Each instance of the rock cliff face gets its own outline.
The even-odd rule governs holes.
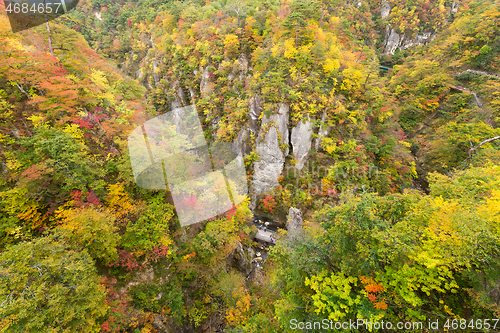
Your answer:
[[[260,129],[260,125],[259,118],[262,112],[262,98],[258,95],[256,95],[250,98],[249,105],[248,121],[247,126],[245,126],[240,130],[236,139],[233,143],[233,152],[237,155],[245,156],[249,154],[253,148],[250,144],[250,135],[258,133]],[[247,57],[243,57],[240,63],[244,70],[246,70],[247,63],[245,63]]]
[[[386,30],[384,44],[384,54],[393,54],[398,49],[406,49],[418,45],[424,45],[428,43],[434,39],[437,33],[433,32],[426,32],[416,35],[412,40],[403,34],[399,34],[388,24],[386,26]],[[381,16],[384,21],[388,18],[391,12],[391,6],[390,1],[384,0],[381,3],[381,7],[380,12]],[[454,2],[451,9],[451,13],[456,13],[458,6],[459,5]]]
[[[280,143],[284,148],[283,153],[285,157],[289,155],[289,149],[288,145],[289,141],[289,132],[288,128],[289,118],[289,108],[288,104],[280,103],[278,113],[273,116],[273,120],[278,131],[279,139]]]
[[[262,111],[262,100],[260,96],[256,95],[257,96],[253,96],[250,100],[249,111],[249,125],[254,131],[258,131],[259,127],[259,118]]]
[[[289,209],[289,213],[287,219],[286,225],[288,232],[288,234],[289,238],[293,238],[301,235],[303,230],[303,218],[302,213],[299,209],[292,207]]]
[[[304,121],[300,121],[297,126],[292,129],[291,140],[292,145],[293,149],[293,156],[296,161],[295,167],[300,171],[304,166],[304,164],[311,149],[312,137],[312,124],[309,118]]]
[[[251,259],[252,261],[252,253],[250,250],[247,254],[245,251],[242,244],[239,242],[237,242],[235,252],[235,259],[237,260],[238,266],[241,272],[245,273],[247,275],[251,272],[252,268]]]
[[[250,188],[251,202],[250,209],[255,208],[258,196],[274,189],[279,184],[278,179],[282,172],[284,167],[285,157],[288,155],[289,147],[284,148],[284,152],[281,148],[287,144],[289,139],[288,124],[289,112],[289,106],[282,103],[279,108],[277,113],[270,117],[263,116],[261,127],[257,141],[257,145],[255,149],[260,159],[254,163],[254,171],[253,182]]]
[[[424,45],[428,43],[434,39],[436,35],[428,32],[418,35],[413,39],[409,39],[403,34],[399,34],[393,29],[388,26],[386,28],[386,35],[384,43],[385,47],[385,54],[393,54],[398,49],[406,49],[413,46],[420,45]]]
[[[324,111],[322,115],[321,122],[318,129],[317,137],[313,140],[314,144],[314,148],[316,151],[320,151],[321,147],[321,142],[322,138],[326,136],[330,133],[331,129],[331,127],[327,125],[326,126],[325,120],[326,122],[326,111]]]
[[[235,155],[240,155],[243,157],[247,155],[251,152],[252,148],[250,144],[250,136],[253,131],[252,130],[249,126],[245,126],[240,130],[236,139],[233,143],[232,146],[232,150]]]
[[[174,102],[173,100],[171,104],[171,109],[173,110],[181,107],[186,106],[186,97],[184,91],[181,86],[179,80],[175,80],[172,85],[172,88],[175,92],[174,96],[175,96]]]
[[[381,16],[384,20],[389,16],[391,9],[390,3],[386,0],[383,0],[381,4]]]
[[[154,83],[156,87],[159,84],[160,80],[157,70],[158,69],[159,61],[158,61],[155,59],[153,59],[152,63],[153,69],[153,73]]]
[[[210,78],[208,68],[210,66],[207,66],[204,70],[201,78],[200,85],[200,93],[202,98],[208,96],[212,89],[212,83],[210,82]]]
[[[228,80],[233,80],[236,78],[240,81],[241,81],[245,79],[248,71],[248,59],[245,53],[243,53],[238,57],[238,61],[234,63],[233,68],[231,72],[228,76]]]
[[[238,60],[239,72],[240,70],[239,78],[240,80],[244,80],[246,77],[247,73],[249,69],[248,64],[249,66],[249,62],[248,58],[245,53],[242,53],[239,58]]]

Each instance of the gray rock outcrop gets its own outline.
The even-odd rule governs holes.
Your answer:
[[[251,260],[255,257],[255,250],[251,247],[250,246],[247,250],[250,261]]]
[[[174,110],[174,109],[182,107],[186,105],[186,97],[183,89],[181,85],[179,80],[175,80],[172,85],[172,89],[174,92],[174,101],[172,101],[171,105],[171,109]]]
[[[393,54],[398,49],[407,49],[413,46],[420,45],[424,45],[432,41],[436,37],[436,32],[430,32],[430,31],[418,34],[413,38],[409,38],[403,34],[398,34],[395,29],[388,24],[386,27],[385,39],[384,42],[385,54]],[[390,16],[391,10],[391,6],[390,1],[386,0],[382,0],[380,12],[381,16],[384,21]],[[456,13],[460,2],[454,0],[451,8],[450,13]]]
[[[385,53],[388,54],[394,54],[394,52],[400,45],[400,36],[395,31],[395,29],[391,29],[389,25],[386,28],[386,35],[384,43],[385,47]]]
[[[152,63],[153,71],[153,75],[155,86],[157,86],[159,84],[160,80],[158,73],[158,68],[159,62],[155,60],[153,60]]]
[[[331,127],[326,124],[326,111],[324,111],[321,118],[321,122],[319,126],[317,136],[314,140],[314,148],[316,151],[320,151],[322,138],[326,136],[330,133],[331,129]]]
[[[299,209],[292,207],[289,209],[289,213],[287,219],[286,225],[288,233],[289,238],[291,238],[296,237],[301,235],[303,231],[303,217],[302,213]]]
[[[140,68],[136,71],[135,75],[137,80],[139,81],[143,80],[144,76],[143,70]]]
[[[390,14],[391,8],[390,3],[386,0],[382,0],[381,5],[381,18],[385,20]]]
[[[194,103],[194,97],[196,96],[195,91],[192,87],[188,86],[189,93],[190,95],[190,99],[191,103]]]
[[[401,43],[402,43],[401,47],[402,49],[406,49],[413,46],[420,45],[424,45],[428,43],[434,39],[436,35],[431,33],[432,32],[425,32],[425,33],[418,35],[413,39],[402,39]]]
[[[247,75],[248,69],[248,64],[249,62],[247,57],[245,53],[241,53],[236,62],[234,62],[233,67],[231,71],[228,76],[228,80],[230,81],[236,78],[237,74],[238,72],[239,74],[237,78],[241,81],[245,79]]]
[[[261,159],[254,163],[254,172],[252,185],[250,191],[252,201],[250,205],[251,209],[255,208],[257,197],[261,194],[271,191],[279,184],[278,178],[283,171],[285,159],[289,151],[287,144],[289,139],[288,124],[288,117],[289,106],[281,102],[277,113],[269,117],[264,116],[257,140],[257,144],[255,150]]]
[[[169,324],[168,319],[167,317],[158,314],[154,314],[152,325],[158,332],[165,333],[171,333],[175,332]]]
[[[384,43],[385,47],[385,54],[393,54],[398,49],[406,49],[413,46],[420,45],[424,45],[428,43],[434,39],[436,35],[429,32],[424,33],[419,35],[416,35],[414,39],[408,39],[404,34],[400,35],[393,29],[388,26],[386,28],[386,35]]]
[[[289,153],[289,146],[288,148],[289,136],[288,126],[289,118],[289,105],[284,103],[280,103],[278,113],[273,116],[273,120],[278,131],[278,134],[280,138],[280,144],[285,147],[283,151],[285,158]]]
[[[221,122],[221,117],[216,117],[210,121],[210,127],[211,131],[214,141],[217,141],[218,137],[217,132],[219,128],[220,120]]]
[[[291,140],[293,151],[293,156],[296,161],[295,167],[300,171],[304,166],[304,164],[311,149],[312,137],[312,124],[308,116],[303,123],[303,121],[299,121],[298,125],[292,129]]]
[[[144,271],[138,271],[134,279],[124,286],[124,287],[120,288],[120,294],[122,294],[132,287],[133,287],[140,284],[144,284],[148,282],[153,280],[155,275],[153,267],[148,269]]]
[[[260,139],[260,134],[257,145],[255,149],[260,158],[259,160],[254,163],[254,171],[253,180],[250,192],[252,201],[250,207],[251,209],[255,208],[257,196],[274,189],[279,184],[278,179],[283,170],[285,159],[284,155],[280,148],[278,137],[277,127],[271,126],[266,134],[264,132],[264,140]]]
[[[238,63],[238,68],[240,72],[239,78],[240,80],[244,80],[248,71],[248,65],[249,63],[248,58],[245,53],[243,53],[239,56]]]
[[[249,103],[249,125],[256,131],[258,130],[259,122],[259,118],[262,111],[262,100],[260,96],[258,95],[254,95],[256,96],[251,97]]]
[[[208,69],[209,67],[208,65],[204,70],[201,78],[200,85],[200,93],[202,98],[208,96],[208,95],[212,90],[212,82],[210,82],[210,77]]]
[[[250,128],[251,127],[245,126],[240,130],[236,139],[233,143],[232,145],[232,149],[233,153],[237,155],[241,155],[243,157],[249,154],[250,153],[252,148],[250,144],[250,135],[252,132]]]
[[[252,268],[251,259],[247,253],[245,253],[243,246],[241,242],[237,242],[236,245],[235,254],[235,258],[237,259],[238,265],[239,270],[244,273],[247,275],[251,272]]]

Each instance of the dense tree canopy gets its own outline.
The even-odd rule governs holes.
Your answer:
[[[83,0],[74,11],[42,26],[14,34],[0,4],[0,284],[0,331],[5,332],[295,332],[291,323],[366,319],[372,321],[474,320],[500,317],[500,207],[500,80],[499,3],[491,0],[430,1],[258,0],[173,1]],[[154,169],[166,177],[170,167],[190,169],[181,181],[209,174],[208,168],[229,177],[216,148],[221,141],[243,157],[250,193],[242,202],[204,222],[182,227],[171,190],[141,189],[134,174],[128,138],[134,129],[147,134],[150,159],[154,143],[143,124],[148,120],[189,104],[195,106],[208,147],[186,157],[157,161]],[[196,213],[202,200],[186,182],[183,204]],[[276,244],[256,242],[257,226],[272,232]],[[194,150],[181,145],[182,139],[164,144],[167,149]],[[181,132],[183,118],[164,135]],[[227,180],[221,190],[245,183]],[[292,222],[300,214],[302,224],[295,229]],[[258,194],[255,189],[264,183],[270,186]]]
[[[72,250],[64,241],[55,236],[37,238],[33,241],[19,243],[6,249],[0,256],[0,296],[2,300],[0,311],[2,318],[0,325],[1,330],[5,332],[35,331],[42,332],[99,332],[100,322],[107,313],[108,308],[104,302],[106,295],[105,289],[100,283],[100,278],[89,255],[84,251],[80,252]]]

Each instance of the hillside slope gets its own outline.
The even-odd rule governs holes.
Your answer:
[[[1,331],[64,332],[296,332],[300,323],[331,323],[362,319],[371,321],[428,323],[439,320],[441,326],[464,325],[473,332],[487,326],[478,319],[500,317],[499,271],[500,219],[500,140],[483,141],[500,137],[500,6],[495,1],[324,1],[306,0],[284,1],[117,1],[82,1],[72,14],[50,22],[50,40],[45,25],[13,35],[4,14],[0,18],[0,308]],[[127,139],[132,131],[151,119],[187,105],[195,105],[207,143],[226,142],[245,160],[249,190],[248,198],[225,213],[204,222],[182,227],[170,191],[140,189],[134,178]],[[256,241],[256,234],[276,237],[276,244]],[[185,202],[195,208],[198,197],[190,195]],[[322,327],[312,325],[308,332],[320,332]],[[369,331],[365,324],[353,331]]]

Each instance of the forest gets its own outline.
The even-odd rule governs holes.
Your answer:
[[[5,2],[0,3],[0,332],[266,333],[297,332],[500,332],[500,2],[491,0],[80,0],[72,11],[16,33]],[[180,130],[195,133],[188,143]]]

